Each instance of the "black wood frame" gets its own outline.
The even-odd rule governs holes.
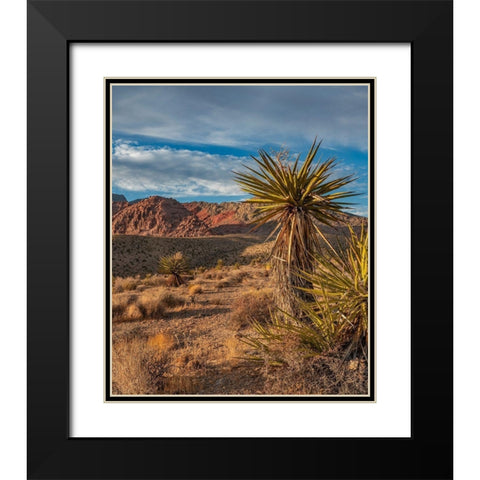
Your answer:
[[[216,478],[429,479],[451,479],[453,474],[453,264],[452,260],[453,230],[453,1],[351,0],[324,1],[156,0],[28,0],[28,202],[28,478],[84,479]],[[266,42],[411,43],[412,55],[412,242],[412,438],[69,438],[69,45],[76,42]]]
[[[110,346],[111,332],[111,276],[105,275],[105,290],[107,297],[105,304],[105,397],[106,402],[115,401],[181,401],[270,401],[317,401],[370,402],[375,401],[375,347],[376,343],[375,330],[375,234],[375,173],[376,91],[374,78],[322,79],[308,79],[294,79],[295,84],[309,83],[328,84],[361,84],[369,87],[369,139],[368,177],[370,186],[368,219],[369,229],[369,339],[370,345],[368,363],[368,394],[358,395],[318,395],[298,396],[272,395],[265,396],[255,395],[228,395],[224,396],[204,395],[175,395],[139,395],[126,397],[111,394],[111,371],[112,367]],[[293,81],[285,79],[221,79],[157,79],[105,78],[105,157],[108,166],[111,162],[111,145],[110,140],[112,135],[110,113],[111,104],[110,91],[110,85],[124,83],[141,85],[145,83],[180,83],[185,84],[220,83],[227,85],[232,83],[253,84],[268,84],[287,85]],[[110,232],[112,227],[111,212],[111,203],[112,187],[110,175],[110,169],[106,165],[105,172],[105,251],[106,273],[111,271],[112,248]]]

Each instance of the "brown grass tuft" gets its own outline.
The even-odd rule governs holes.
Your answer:
[[[164,333],[159,333],[154,336],[149,338],[147,343],[149,347],[156,350],[158,354],[162,355],[169,350],[175,345],[175,341],[174,337],[168,334]]]
[[[139,282],[139,280],[132,277],[120,278],[122,277],[115,277],[115,280],[113,288],[113,292],[116,293],[120,293],[126,291],[132,291],[136,289]]]
[[[199,294],[203,292],[203,288],[202,285],[198,284],[192,284],[191,286],[190,284],[189,291],[188,289],[190,295],[194,295]]]
[[[226,278],[220,281],[215,284],[215,288],[220,289],[222,289],[231,286],[231,282],[229,278]]]
[[[138,321],[142,319],[143,318],[143,314],[138,305],[134,303],[128,304],[123,315],[124,322],[125,321]]]
[[[151,275],[145,277],[143,280],[143,284],[149,287],[160,286],[165,286],[167,285],[167,281],[165,277],[163,276],[157,275],[153,275],[149,274]]]
[[[265,289],[257,290],[251,289],[250,291],[242,295],[235,300],[232,306],[231,320],[240,327],[246,327],[251,321],[264,322],[270,318],[270,311],[274,308],[273,293],[272,289]]]
[[[165,315],[165,311],[166,307],[163,301],[159,296],[154,293],[146,292],[139,299],[139,306],[143,313],[146,318],[159,319]]]
[[[118,395],[129,395],[148,394],[155,393],[151,375],[149,369],[150,365],[154,362],[156,353],[154,348],[150,347],[144,339],[134,338],[133,339],[114,342],[112,350],[112,393]]]
[[[161,303],[167,308],[174,308],[185,304],[185,300],[182,296],[178,295],[175,294],[168,291],[164,291],[160,293],[158,298]]]

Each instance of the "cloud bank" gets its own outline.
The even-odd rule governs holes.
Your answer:
[[[244,171],[244,165],[254,166],[254,162],[250,157],[244,156],[214,154],[207,152],[184,148],[173,148],[166,146],[139,145],[134,142],[119,139],[114,142],[113,151],[113,191],[130,192],[152,192],[176,198],[197,198],[207,196],[230,197],[236,197],[244,195],[239,186],[235,183],[232,175],[233,171]],[[362,192],[366,190],[365,173],[358,173],[353,165],[341,161],[335,170],[335,176],[357,175],[359,179],[351,186],[356,191]]]
[[[230,155],[222,155],[186,149],[174,149],[166,146],[156,147],[137,145],[119,140],[113,147],[113,186],[120,190],[133,191],[158,191],[165,195],[182,197],[215,195],[226,196],[233,196],[242,195],[242,191],[234,182],[232,176],[232,170],[243,170],[242,164],[246,164],[252,162],[249,158]]]

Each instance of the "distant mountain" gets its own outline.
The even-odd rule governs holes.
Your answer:
[[[252,231],[255,209],[255,205],[242,202],[230,202],[214,203],[199,201],[184,203],[158,196],[153,196],[148,198],[129,202],[112,202],[112,234],[119,234],[173,237],[202,237],[216,235],[255,233],[262,236],[268,235],[273,229],[275,224],[271,222],[257,229]],[[339,215],[343,221],[355,227],[367,222],[365,218],[347,214]],[[337,234],[337,229],[323,226],[322,231],[327,234]],[[344,229],[339,222],[340,231]]]
[[[220,235],[248,233],[252,231],[253,225],[250,224],[254,218],[254,212],[255,208],[253,205],[242,202],[232,202],[212,203],[200,201],[185,203],[184,206],[206,224],[210,229],[213,235]],[[269,234],[273,227],[273,224],[267,224],[254,231],[260,234]]]
[[[112,197],[112,202],[127,202],[127,200],[125,196],[120,194],[114,194],[113,192]]]
[[[113,214],[112,221],[112,234],[121,234],[173,237],[194,237],[211,235],[209,228],[198,217],[193,214],[178,201],[157,196],[153,196],[132,204],[128,204]]]
[[[116,194],[112,194],[112,215],[114,215],[124,208],[128,206],[128,202],[126,198],[122,195]]]

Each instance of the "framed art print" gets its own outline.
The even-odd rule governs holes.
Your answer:
[[[106,229],[107,310],[106,315],[106,399],[112,401],[177,399],[204,400],[374,400],[374,253],[374,197],[373,192],[375,112],[374,79],[276,80],[109,79],[105,79],[106,183]],[[327,138],[319,139],[314,130],[322,131]]]
[[[228,2],[108,1],[78,2],[30,0],[28,10],[28,478],[423,478],[452,479],[452,186],[452,3],[447,1],[314,2]]]

